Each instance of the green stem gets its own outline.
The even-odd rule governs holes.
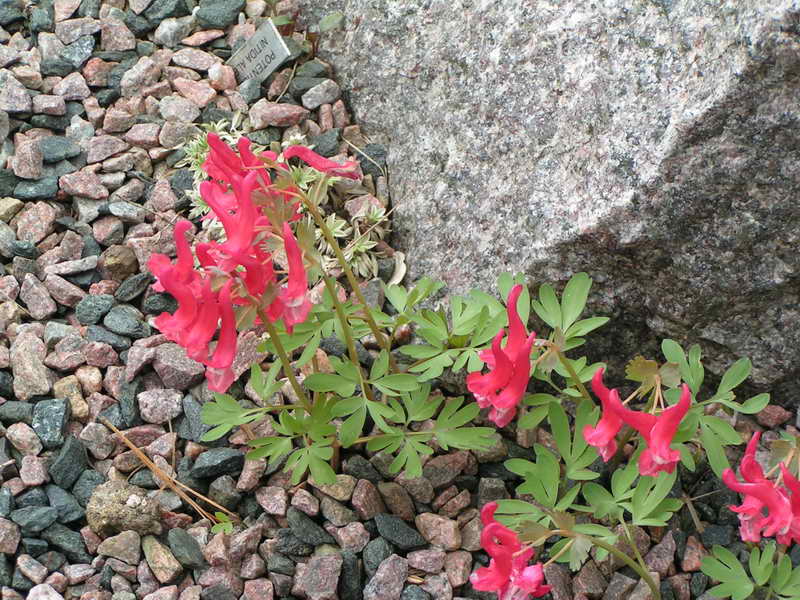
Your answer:
[[[634,552],[636,558],[642,569],[646,571],[647,567],[639,550],[636,544],[624,519],[620,519],[620,522],[624,530],[629,543]]]
[[[323,280],[327,290],[331,296],[337,316],[340,322],[348,351],[351,361],[357,370],[361,384],[362,391],[370,402],[374,400],[371,387],[367,385],[360,363],[350,327],[345,314],[343,307],[336,294],[336,291],[330,279],[327,275],[323,275]]]
[[[558,358],[567,371],[584,398],[594,406],[594,403],[586,388],[580,379],[570,362],[561,350],[556,350]]]
[[[393,358],[391,354],[391,342],[381,331],[371,314],[367,303],[362,293],[357,280],[344,255],[335,237],[331,232],[313,201],[310,201],[304,194],[303,199],[306,206],[326,240],[336,256],[337,260],[342,268],[353,291],[357,298],[359,303],[363,306],[363,312],[369,327],[376,339],[379,345],[389,353],[389,357],[393,367],[393,371],[396,371],[396,366]]]
[[[616,557],[634,570],[644,579],[651,591],[654,600],[661,600],[660,590],[646,568],[644,569],[635,561],[626,554],[612,545],[600,539],[589,536],[585,536],[594,544],[610,553]]]
[[[276,353],[280,360],[291,386],[307,413],[311,414],[312,406],[307,395],[296,379],[291,361],[280,340],[279,334],[273,323],[269,320],[264,310],[258,309],[259,316],[275,346]]]

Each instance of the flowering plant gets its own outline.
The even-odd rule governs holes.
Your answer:
[[[753,459],[758,437],[753,437],[741,465],[742,482],[731,469],[725,448],[743,442],[734,426],[736,415],[760,412],[770,400],[765,393],[739,403],[733,390],[749,376],[751,362],[741,358],[722,377],[715,391],[707,390],[699,346],[685,350],[672,339],[662,342],[663,363],[638,356],[627,365],[625,375],[636,387],[624,398],[605,382],[606,366],[574,355],[589,334],[609,321],[604,317],[582,318],[592,281],[580,272],[565,285],[561,297],[546,283],[533,300],[522,276],[502,275],[497,286],[505,302],[476,289],[464,297],[451,297],[448,308],[430,308],[441,285],[423,277],[414,288],[381,284],[389,306],[370,305],[320,209],[329,188],[344,178],[359,181],[357,163],[327,160],[300,146],[255,155],[245,137],[233,148],[209,134],[210,153],[203,167],[212,180],[201,183],[200,194],[224,228],[225,240],[189,244],[193,224],[184,220],[175,226],[176,260],[158,254],[149,261],[159,288],[178,299],[178,311],[157,317],[158,328],[204,365],[215,399],[203,406],[203,420],[214,427],[203,438],[214,441],[241,427],[251,448],[247,458],[263,458],[291,473],[294,484],[309,475],[320,483],[333,483],[341,449],[358,448],[394,455],[389,469],[416,478],[435,449],[482,449],[492,444],[495,428],[540,431],[528,457],[506,460],[505,467],[520,479],[516,498],[484,506],[482,544],[491,560],[473,574],[475,589],[497,592],[500,600],[521,600],[546,594],[544,563],[530,564],[536,551],[578,570],[588,559],[603,560],[610,554],[639,573],[657,599],[660,592],[633,540],[632,527],[665,527],[685,505],[691,513],[693,499],[683,489],[677,471],[692,473],[705,464],[731,488],[746,497],[737,508],[744,540],[755,544],[763,535],[785,545],[800,538],[800,483],[784,462],[775,481]],[[264,373],[259,363],[251,365],[246,391],[253,403],[242,398],[236,352],[240,336],[253,329],[265,336],[258,350],[275,358]],[[467,371],[462,381],[476,402],[440,393],[447,376]],[[306,218],[312,220],[339,261],[336,270],[321,259]],[[293,179],[291,160],[299,160],[320,173],[308,190]],[[795,584],[792,570],[774,589],[779,595]],[[535,334],[527,324],[534,313],[540,323]],[[350,291],[349,297],[336,276],[342,275]],[[707,560],[714,579],[722,572]],[[780,557],[774,573],[786,573]],[[471,425],[477,419],[495,427]],[[715,550],[714,560],[728,559]]]

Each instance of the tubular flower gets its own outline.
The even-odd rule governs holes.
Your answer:
[[[744,495],[741,505],[728,507],[738,515],[740,526],[740,535],[743,541],[760,542],[763,537],[775,536],[778,543],[788,545],[794,542],[800,542],[800,482],[784,463],[778,464],[781,474],[778,480],[774,482],[767,479],[761,467],[754,458],[761,433],[757,432],[751,438],[738,468],[745,483],[740,483],[732,469],[726,469],[723,473],[723,481],[730,489]]]
[[[731,510],[740,514],[748,514],[751,518],[762,517],[753,525],[762,536],[770,537],[776,534],[785,534],[789,531],[793,518],[791,503],[786,494],[781,491],[771,482],[766,480],[759,483],[740,483],[731,469],[726,469],[723,473],[722,478],[727,487],[745,496],[745,504],[738,506],[730,506]],[[757,502],[747,502],[751,496],[762,505],[756,510]],[[764,507],[767,511],[767,516],[761,515]]]
[[[509,324],[507,337],[506,330],[501,330],[495,337],[490,348],[481,352],[480,357],[491,369],[485,375],[479,371],[468,374],[466,381],[468,389],[474,394],[478,403],[481,408],[490,408],[489,419],[500,427],[507,425],[515,416],[517,408],[523,397],[531,374],[530,355],[535,338],[535,333],[528,334],[517,312],[517,301],[522,291],[522,286],[517,284],[510,291],[507,304]],[[505,347],[501,346],[504,337],[506,337]]]
[[[290,146],[283,151],[283,158],[286,160],[296,157],[315,169],[332,176],[342,177],[352,179],[359,179],[362,177],[358,173],[358,163],[354,161],[347,162],[343,164],[327,159],[315,153],[307,147],[303,146]]]
[[[496,501],[483,506],[481,517],[484,527],[481,536],[481,545],[491,558],[489,566],[478,569],[471,575],[470,580],[475,590],[496,592],[499,600],[525,600],[530,597],[540,597],[549,592],[551,587],[543,584],[544,580],[543,568],[541,564],[527,565],[534,553],[533,549],[523,547],[516,533],[494,520],[494,513],[497,507]]]
[[[238,334],[235,307],[252,304],[271,321],[282,320],[288,331],[306,319],[312,307],[308,294],[308,282],[302,252],[287,222],[298,218],[295,194],[273,187],[268,164],[274,164],[278,157],[270,151],[257,156],[252,152],[250,141],[245,138],[238,140],[238,154],[215,134],[208,134],[209,151],[203,167],[212,180],[200,184],[201,195],[225,230],[225,241],[196,244],[194,254],[185,234],[194,226],[188,221],[179,221],[174,230],[177,258],[174,262],[164,255],[154,254],[147,263],[156,280],[153,289],[170,293],[179,302],[175,314],[163,313],[155,319],[156,325],[168,338],[185,348],[187,356],[206,365],[206,377],[212,391],[224,392],[237,377],[232,367],[236,357]],[[283,158],[299,157],[313,167],[335,175],[358,179],[356,162],[340,165],[317,155],[307,148],[291,149]],[[266,232],[283,239],[288,265],[288,275],[282,283],[276,277],[272,254],[261,244]],[[278,216],[278,224],[272,224],[266,213]],[[252,197],[259,188],[266,194]],[[268,198],[272,205],[264,206],[264,197]],[[288,170],[284,162],[277,165]],[[195,256],[200,267],[195,268]]]
[[[675,405],[666,409],[658,416],[629,409],[622,404],[617,394],[609,394],[606,406],[623,422],[639,432],[648,447],[639,456],[639,471],[642,476],[655,476],[660,472],[672,473],[680,459],[680,452],[669,447],[683,418],[689,410],[691,403],[691,394],[688,386],[684,384],[679,402]]]
[[[601,399],[602,415],[596,426],[586,425],[583,430],[583,435],[586,442],[597,449],[604,461],[608,462],[617,452],[616,436],[619,432],[623,424],[621,419],[612,408],[612,405],[622,405],[617,390],[611,390],[604,385],[602,379],[605,370],[601,367],[595,374],[592,380],[592,390]]]

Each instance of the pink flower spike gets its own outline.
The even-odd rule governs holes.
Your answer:
[[[283,311],[283,319],[287,330],[290,334],[294,325],[305,321],[313,305],[308,296],[308,281],[301,250],[288,224],[284,222],[283,229],[283,237],[289,270],[288,277],[288,282],[281,291],[280,298],[284,306]]]
[[[622,421],[612,407],[612,404],[621,404],[617,390],[611,390],[606,394],[599,395],[601,402],[602,412],[601,417],[596,426],[586,425],[583,430],[583,435],[586,442],[597,449],[604,461],[608,462],[617,452],[616,437],[622,426]],[[593,379],[593,388],[597,395],[597,389],[604,389],[608,391],[602,383],[603,368],[597,371]],[[595,384],[596,379],[599,383]]]
[[[220,291],[218,296],[221,315],[221,326],[218,341],[212,357],[206,362],[207,368],[206,372],[209,390],[224,393],[233,382],[235,377],[231,366],[236,356],[237,342],[236,322],[231,295],[232,280],[229,280]]]
[[[757,483],[739,483],[732,469],[727,469],[723,472],[722,479],[727,487],[745,496],[745,504],[750,496],[759,501],[768,510],[768,515],[759,521],[758,526],[764,536],[771,537],[777,533],[784,534],[789,530],[793,520],[793,515],[790,501],[784,494],[780,493],[772,483],[768,481]],[[760,509],[758,514],[752,511],[756,503],[752,503],[752,508],[748,507],[748,513],[754,517],[760,515]],[[744,503],[741,507],[730,507],[735,512],[743,512]]]
[[[500,347],[506,331],[501,329],[492,341],[491,352],[494,356],[492,370],[485,374],[480,371],[473,372],[468,374],[466,380],[468,390],[475,396],[480,408],[487,408],[498,391],[508,384],[513,373],[513,363]]]
[[[525,594],[529,594],[535,597],[539,597],[545,595],[551,590],[551,586],[544,584],[544,579],[543,566],[540,562],[536,564],[528,566],[521,570],[520,574],[515,579],[515,583]],[[521,598],[525,596],[517,596]],[[525,559],[526,564],[528,559]]]
[[[330,175],[347,178],[355,180],[361,179],[361,175],[356,172],[358,168],[358,163],[354,161],[350,161],[344,164],[340,164],[334,161],[325,158],[314,152],[308,147],[296,145],[286,148],[283,153],[284,160],[288,160],[292,158],[297,157],[310,166],[315,169]]]
[[[762,432],[755,432],[748,443],[739,468],[742,475],[746,482],[755,483],[766,480],[765,475],[761,466],[756,460],[755,455],[760,438]]]
[[[656,419],[656,423],[651,430],[648,442],[648,448],[644,450],[640,456],[640,474],[655,476],[660,472],[672,473],[680,459],[680,451],[669,448],[673,438],[676,434],[682,420],[690,408],[691,402],[691,392],[685,383],[679,402],[663,411]]]

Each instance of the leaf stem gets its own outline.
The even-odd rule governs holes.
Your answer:
[[[302,195],[303,201],[335,255],[346,276],[351,287],[359,302],[363,307],[364,315],[369,326],[379,345],[388,352],[393,372],[398,372],[391,353],[391,341],[383,334],[369,311],[369,307],[358,284],[358,282],[339,245],[316,206],[306,195]]]
[[[588,392],[588,391],[580,379],[571,363],[560,349],[556,349],[559,360],[566,369],[584,398],[590,402],[593,406],[595,404]]]
[[[545,563],[544,562],[543,568],[545,568],[552,563],[556,562],[558,558],[559,558],[568,551],[575,542],[575,538],[572,538],[551,558]]]
[[[340,322],[348,351],[351,361],[357,370],[361,384],[361,388],[366,397],[370,401],[374,401],[374,399],[371,387],[367,385],[358,356],[354,341],[352,336],[352,332],[344,312],[343,307],[336,294],[336,290],[328,276],[323,274],[323,280],[327,290],[331,296],[337,316]]]
[[[258,313],[261,320],[268,332],[271,340],[273,341],[276,352],[281,362],[291,386],[307,413],[312,413],[312,406],[307,395],[295,377],[293,367],[280,339],[279,334],[273,323],[268,318],[265,312],[259,308]]]
[[[640,575],[645,581],[650,589],[654,600],[661,600],[660,590],[651,576],[647,569],[642,569],[640,565],[626,554],[611,544],[606,542],[601,539],[590,536],[585,536],[594,544],[610,553],[630,567]]]

